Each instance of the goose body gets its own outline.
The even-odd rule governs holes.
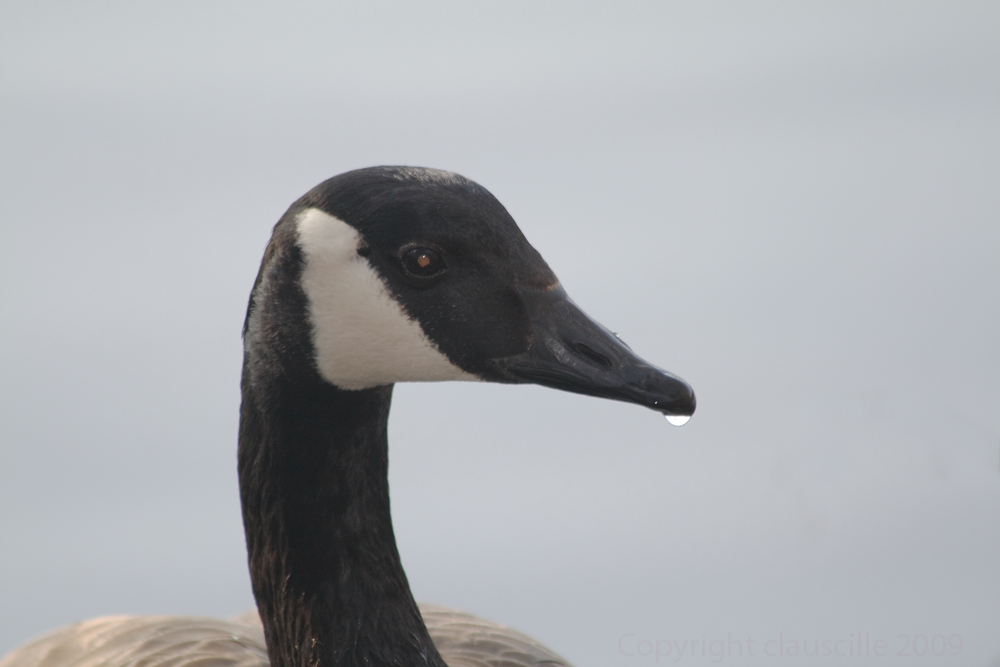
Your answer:
[[[251,579],[259,613],[228,621],[210,619],[109,617],[62,628],[7,656],[0,667],[78,667],[128,665],[272,665],[276,667],[501,666],[566,665],[560,657],[517,632],[463,613],[414,603],[396,548],[389,509],[387,423],[394,382],[460,380],[537,384],[646,406],[670,416],[694,413],[693,390],[680,379],[643,361],[616,337],[578,309],[501,204],[480,185],[450,172],[408,167],[379,167],[348,172],[322,183],[293,204],[275,226],[251,295],[245,323],[238,469]]]
[[[261,623],[257,612],[248,612],[227,621],[213,618],[174,616],[111,616],[93,619],[62,628],[24,646],[0,661],[1,667],[106,667],[132,665],[147,667],[269,667],[268,655]],[[449,667],[570,667],[568,662],[534,640],[510,628],[462,612],[421,603],[420,610],[429,633],[442,658]]]

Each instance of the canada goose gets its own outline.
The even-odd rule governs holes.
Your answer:
[[[393,383],[402,381],[467,380],[536,384],[634,403],[683,419],[695,409],[694,391],[680,379],[644,362],[616,337],[578,309],[501,204],[482,186],[450,172],[408,167],[379,167],[348,172],[322,183],[293,204],[275,226],[250,297],[245,323],[238,471],[251,577],[263,632],[255,614],[230,622],[208,619],[107,617],[61,629],[8,655],[0,667],[76,667],[126,665],[271,665],[275,667],[565,665],[562,659],[523,635],[468,615],[414,603],[398,554],[391,521],[387,476],[387,426]]]

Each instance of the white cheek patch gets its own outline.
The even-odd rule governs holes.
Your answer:
[[[359,256],[360,235],[352,226],[317,209],[306,209],[297,219],[298,243],[305,257],[301,283],[308,301],[317,368],[323,378],[341,388],[354,390],[407,381],[479,380],[449,361],[426,336],[418,322],[408,316],[364,257]]]

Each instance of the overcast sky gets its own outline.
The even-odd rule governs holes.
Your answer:
[[[698,414],[682,429],[641,408],[538,388],[456,384],[398,386],[390,425],[392,503],[400,550],[417,599],[468,610],[527,632],[582,667],[653,665],[640,642],[754,638],[754,657],[724,654],[722,664],[843,665],[845,658],[763,657],[766,641],[885,641],[888,655],[851,664],[940,665],[945,641],[949,665],[1000,665],[1000,5],[994,2],[658,3],[275,3],[235,2],[2,2],[0,21],[0,655],[39,632],[86,617],[114,613],[231,615],[251,606],[235,474],[240,332],[245,304],[270,228],[293,199],[330,175],[373,164],[415,164],[457,171],[483,184],[503,202],[579,304],[647,359],[689,380],[699,396]],[[673,664],[713,664],[709,652]]]

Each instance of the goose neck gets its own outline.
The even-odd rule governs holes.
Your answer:
[[[275,667],[319,667],[413,665],[445,667],[427,633],[400,562],[392,528],[389,499],[387,426],[392,386],[346,392],[321,381],[295,386],[273,383],[265,392],[249,386],[245,376],[240,428],[239,471],[241,497],[253,589],[265,631],[271,665]]]

